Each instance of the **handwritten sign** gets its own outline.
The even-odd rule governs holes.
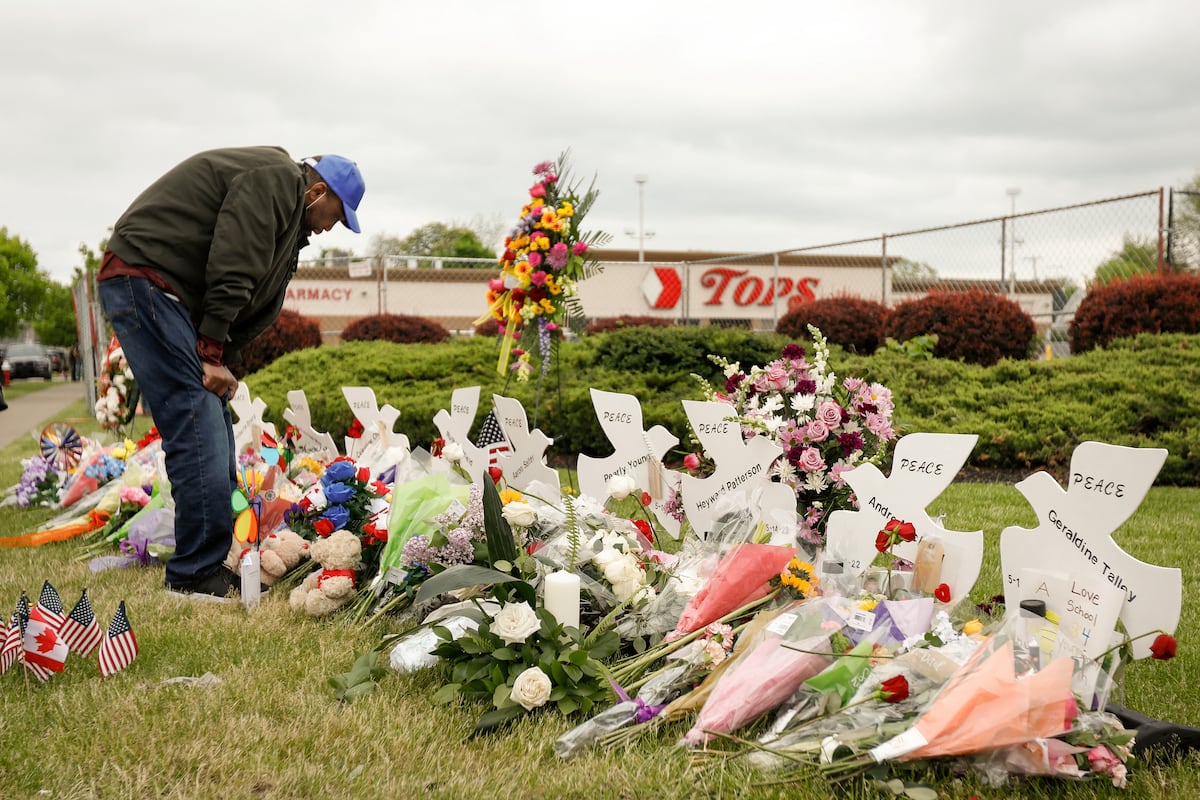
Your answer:
[[[332,436],[326,432],[318,432],[313,428],[309,403],[304,390],[291,390],[286,394],[290,406],[283,411],[283,417],[295,430],[293,445],[297,455],[310,457],[321,463],[327,463],[338,457],[338,451]]]
[[[773,543],[777,534],[786,540],[778,543],[795,547],[795,496],[790,487],[780,486],[787,493],[766,492],[771,483],[769,475],[771,464],[783,454],[781,448],[767,437],[757,436],[745,441],[739,423],[728,419],[733,413],[733,408],[725,403],[683,400],[682,404],[691,426],[704,451],[715,463],[713,475],[703,478],[683,474],[681,481],[683,505],[692,527],[703,535],[713,530],[718,514],[728,504],[721,502],[736,497],[761,497],[766,493],[767,508],[777,512],[781,502],[785,502],[792,512],[790,537],[778,529],[787,524],[777,513],[771,513],[771,521],[777,530],[772,532]],[[763,510],[760,502],[758,512]]]
[[[926,509],[950,485],[969,455],[979,437],[968,434],[913,433],[903,437],[895,444],[891,474],[886,477],[874,464],[863,464],[842,474],[857,496],[860,507],[857,511],[841,510],[831,513],[827,527],[826,558],[841,559],[847,573],[858,575],[870,567],[878,553],[874,546],[877,534],[891,518],[913,523],[917,533],[916,542],[898,544],[893,550],[894,555],[915,562],[922,543],[934,544],[942,556],[936,577],[936,583],[947,583],[954,601],[966,597],[978,577],[983,554],[983,531],[965,532],[948,530],[928,515]]]
[[[557,471],[545,464],[545,450],[554,441],[538,429],[529,430],[527,414],[519,400],[493,393],[493,401],[497,420],[511,448],[511,452],[498,454],[497,466],[502,470],[506,484],[523,491],[535,481],[551,486],[556,490],[555,499],[561,491],[560,479]]]
[[[1119,617],[1131,638],[1160,629],[1173,633],[1178,624],[1182,599],[1182,577],[1180,569],[1151,565],[1134,558],[1118,546],[1111,535],[1140,505],[1166,459],[1167,451],[1159,448],[1132,448],[1096,442],[1083,442],[1073,451],[1066,491],[1047,472],[1037,472],[1015,485],[1037,513],[1038,525],[1034,530],[1011,526],[1001,532],[1000,549],[1006,596],[1023,597],[1021,579],[1022,571],[1048,564],[1079,579],[1081,585],[1094,591],[1097,584],[1107,584],[1126,595]],[[1134,658],[1150,656],[1151,636],[1133,642]]]
[[[651,469],[658,471],[653,482],[661,485],[668,477],[661,465],[662,457],[680,441],[660,424],[648,430],[643,429],[643,416],[639,400],[632,395],[609,392],[591,388],[591,395],[594,408],[602,429],[615,449],[612,455],[602,458],[595,458],[582,454],[577,458],[581,492],[603,501],[607,498],[607,485],[612,476],[621,474],[631,476],[639,490],[646,491],[652,486]],[[650,508],[655,514],[660,524],[673,535],[677,535],[679,525],[664,508],[665,498],[653,498]]]
[[[345,437],[345,447],[347,456],[357,461],[364,452],[377,446],[385,431],[391,432],[400,414],[399,410],[389,405],[379,408],[374,390],[369,387],[342,387],[342,392],[354,415],[364,429],[362,435],[357,438]]]

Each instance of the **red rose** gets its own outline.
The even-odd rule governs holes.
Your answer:
[[[908,698],[909,694],[909,686],[906,678],[902,675],[897,675],[882,682],[879,690],[881,699],[890,703],[898,703]]]
[[[652,496],[647,492],[642,492],[641,494],[640,501],[643,507],[647,507],[650,506],[653,500]]]
[[[355,418],[346,434],[348,438],[354,438],[356,439],[361,437],[365,430],[364,426],[359,419]]]
[[[310,498],[306,496],[302,498],[298,504],[302,509],[307,511],[312,505]]]
[[[881,553],[886,552],[891,544],[891,539],[887,532],[881,530],[877,535],[875,547]]]
[[[526,549],[527,554],[531,556],[544,546],[544,542],[534,539],[527,544]]]
[[[900,539],[911,542],[915,540],[916,536],[915,526],[911,523],[892,518],[886,525],[884,529],[887,533],[896,535]]]
[[[433,456],[440,456],[445,443],[444,438],[438,436],[432,443],[430,447],[430,451]]]
[[[499,483],[503,475],[502,470],[497,466],[491,466],[488,470],[489,475],[495,484]]]
[[[654,532],[652,527],[649,522],[643,519],[634,519],[636,520],[631,520],[635,526],[650,542],[654,542]]]
[[[943,603],[948,603],[951,599],[951,594],[950,587],[945,583],[941,583],[935,588],[934,595],[937,600]]]
[[[1168,660],[1176,656],[1177,643],[1176,639],[1168,634],[1162,633],[1157,636],[1151,646],[1152,657],[1157,660]]]
[[[370,478],[370,469],[366,467],[360,467],[357,472],[356,476],[358,480],[364,483],[368,482]]]
[[[314,528],[319,535],[323,537],[329,536],[334,530],[334,524],[328,519],[321,517],[314,524]]]

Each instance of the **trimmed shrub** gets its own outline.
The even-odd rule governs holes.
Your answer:
[[[495,337],[499,335],[499,322],[493,318],[489,318],[478,325],[474,327],[474,335],[482,337]]]
[[[789,341],[775,335],[710,326],[706,327],[641,327],[623,328],[587,339],[594,344],[596,366],[608,369],[637,373],[684,374],[695,373],[707,377],[716,373],[718,368],[707,358],[709,354],[720,355],[744,365],[763,364],[779,357],[780,350]],[[807,334],[801,343],[808,343]]]
[[[776,332],[794,338],[807,339],[809,335],[807,327],[810,323],[819,329],[828,341],[839,345],[849,351],[866,355],[872,354],[882,343],[885,337],[889,311],[886,306],[880,302],[853,296],[844,295],[813,300],[801,303],[780,318],[776,326]]]
[[[322,343],[320,328],[316,319],[304,316],[293,310],[283,309],[272,326],[242,348],[242,363],[230,369],[239,379],[257,371],[273,362],[284,354],[303,349],[319,347]]]
[[[974,289],[966,291],[934,291],[920,298],[903,302],[895,306],[889,316],[888,335],[902,343],[923,334],[937,334],[938,340],[933,352],[936,357],[985,366],[993,365],[1003,358],[1018,359],[1028,358],[1034,345],[1036,328],[1032,318],[1015,302],[1000,295]]]
[[[1142,333],[1200,333],[1200,275],[1137,276],[1092,289],[1081,302],[1069,327],[1071,350],[1077,353],[1104,346],[1115,338],[1132,336]]]
[[[671,327],[674,323],[668,319],[647,316],[627,315],[623,315],[613,318],[601,318],[589,321],[584,330],[585,335],[599,334],[630,327]]]
[[[387,341],[404,344],[411,343],[438,343],[447,341],[450,337],[449,331],[437,322],[420,316],[387,314],[381,314],[359,318],[348,324],[342,332],[341,337],[344,341]]]

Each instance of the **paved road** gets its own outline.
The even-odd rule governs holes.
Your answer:
[[[6,394],[8,410],[0,412],[0,448],[24,437],[30,437],[32,443],[36,443],[39,433],[46,424],[62,419],[62,412],[69,406],[86,397],[85,384],[81,382],[70,382],[57,379],[46,388],[18,398],[11,398]]]

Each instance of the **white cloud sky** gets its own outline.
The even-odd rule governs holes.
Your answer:
[[[644,201],[648,248],[762,252],[921,228],[1008,213],[1007,187],[1021,187],[1017,210],[1031,210],[1183,184],[1200,172],[1200,96],[1194,84],[1200,72],[1200,4],[1187,0],[1032,3],[872,2],[822,3],[767,0],[747,5],[701,1],[570,3],[446,0],[439,2],[211,2],[187,5],[140,0],[2,4],[0,226],[32,244],[41,266],[62,281],[81,263],[79,244],[95,247],[132,198],[167,168],[194,151],[228,145],[277,144],[296,156],[335,151],[358,161],[366,178],[361,237],[340,229],[317,238],[303,255],[315,257],[323,246],[366,252],[372,234],[403,235],[428,222],[513,221],[525,197],[533,164],[570,148],[577,174],[596,177],[601,195],[585,227],[611,232],[612,246],[634,247],[639,201],[634,175],[646,174]]]

